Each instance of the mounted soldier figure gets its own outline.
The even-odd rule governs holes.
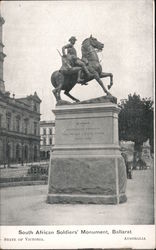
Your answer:
[[[83,83],[84,79],[81,79],[82,73],[83,72],[85,72],[88,78],[92,76],[89,72],[86,65],[86,62],[84,62],[80,59],[77,57],[77,53],[75,48],[74,47],[75,42],[77,41],[76,37],[72,36],[69,40],[69,43],[66,45],[62,47],[62,52],[63,56],[62,59],[62,64],[63,64],[60,70],[63,74],[70,74],[74,73],[78,71],[78,74],[77,83],[82,83],[86,85],[88,83]],[[67,53],[66,55],[66,51],[67,49]],[[80,70],[79,68],[80,66]]]
[[[77,83],[81,83],[82,85],[86,85],[90,81],[94,79],[100,85],[103,90],[105,94],[111,96],[111,95],[105,87],[101,79],[102,78],[110,77],[110,83],[107,87],[109,90],[113,84],[113,73],[107,73],[102,71],[102,67],[97,53],[103,50],[104,44],[100,42],[95,38],[91,36],[87,38],[83,41],[81,47],[82,57],[81,61],[77,56],[77,53],[74,47],[75,41],[76,43],[76,38],[72,36],[69,40],[69,44],[63,46],[62,50],[63,56],[59,53],[62,58],[62,67],[58,70],[53,72],[51,76],[51,82],[54,87],[53,92],[56,99],[57,103],[60,103],[61,99],[60,95],[62,90],[64,90],[64,94],[66,95],[74,101],[78,102],[80,101],[69,93]],[[66,52],[67,49],[67,54]]]

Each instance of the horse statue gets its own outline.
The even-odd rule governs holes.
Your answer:
[[[89,38],[85,39],[82,43],[81,51],[82,53],[82,60],[87,62],[87,68],[90,73],[90,74],[89,78],[84,72],[83,75],[83,82],[80,84],[84,84],[87,83],[92,80],[95,79],[102,88],[104,92],[108,95],[111,95],[105,87],[102,82],[101,78],[110,77],[110,84],[108,85],[108,89],[110,89],[113,84],[113,74],[111,73],[106,73],[102,72],[102,67],[99,60],[97,53],[97,52],[102,51],[103,47],[104,49],[104,44],[100,42],[95,38],[91,36]],[[77,102],[79,102],[79,100],[74,97],[70,94],[70,92],[77,82],[78,71],[81,70],[81,67],[71,67],[70,72],[69,74],[64,74],[60,71],[56,71],[52,73],[51,80],[51,82],[55,89],[53,89],[53,93],[55,97],[57,102],[62,100],[60,96],[61,90],[64,90],[64,94],[66,95],[73,100]]]

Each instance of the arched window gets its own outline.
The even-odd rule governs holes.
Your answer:
[[[2,126],[2,114],[0,114],[0,129]]]
[[[34,111],[37,111],[37,107],[36,103],[34,103],[33,108]]]
[[[29,146],[25,145],[24,150],[24,159],[27,163],[28,159],[28,147]]]
[[[29,123],[28,119],[25,119],[24,122],[24,133],[27,134],[28,134],[28,127]]]
[[[16,118],[16,131],[19,132],[20,132],[20,117],[18,115]]]
[[[3,154],[4,156],[3,147],[3,142],[0,138],[0,164],[4,163],[3,162],[3,156],[4,158]]]
[[[37,157],[38,159],[37,154],[37,145],[35,145],[34,148],[34,161],[37,161]]]
[[[16,146],[16,162],[20,162],[20,147],[18,143]]]
[[[6,158],[9,166],[10,162],[10,150],[11,152],[10,148],[10,144],[8,143],[7,142],[6,149]]]
[[[10,129],[11,131],[11,114],[9,113],[7,113],[6,118],[6,124],[8,132]]]
[[[38,135],[37,126],[37,122],[34,122],[34,135]]]
[[[52,138],[50,136],[49,141],[49,145],[52,145]]]
[[[46,138],[44,136],[43,141],[43,145],[46,145]]]

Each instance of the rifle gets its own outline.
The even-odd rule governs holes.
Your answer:
[[[57,50],[59,54],[62,59],[62,62],[66,64],[68,67],[68,68],[72,68],[70,64],[68,63],[66,58],[62,55],[58,49]]]
[[[63,57],[58,49],[57,50],[61,58]]]

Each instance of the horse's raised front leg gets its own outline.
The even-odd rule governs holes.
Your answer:
[[[110,94],[104,86],[102,80],[100,78],[98,73],[95,73],[94,76],[95,79],[100,85],[106,94],[109,95]]]
[[[73,100],[77,102],[81,102],[79,100],[74,97],[70,94],[68,93],[70,92],[66,91],[63,93]]]
[[[111,73],[107,73],[103,72],[100,74],[100,78],[110,77],[110,84],[108,85],[108,89],[110,89],[113,84],[113,74]]]

